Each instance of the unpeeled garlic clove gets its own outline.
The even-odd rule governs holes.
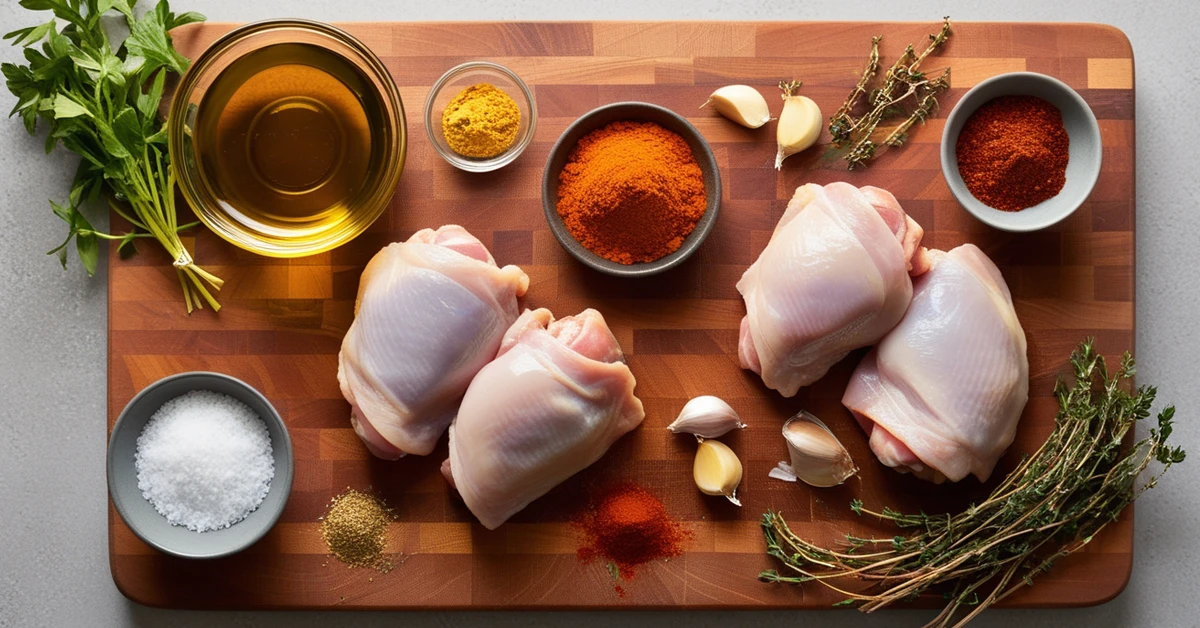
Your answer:
[[[676,419],[667,427],[673,434],[686,433],[705,438],[715,438],[723,435],[734,429],[742,429],[746,427],[735,410],[722,399],[709,395],[694,397],[687,402]]]
[[[717,89],[701,107],[712,105],[715,110],[723,116],[737,123],[749,128],[759,128],[765,124],[771,119],[767,102],[758,90],[746,85],[730,85]]]
[[[802,83],[801,81],[781,82],[779,86],[783,93],[784,105],[777,124],[777,154],[775,164],[777,170],[781,169],[783,160],[812,146],[818,140],[823,124],[823,116],[818,106],[810,98],[796,94]]]
[[[742,506],[736,495],[743,473],[742,465],[736,454],[727,446],[715,440],[702,440],[699,444],[694,463],[694,481],[701,492],[708,495],[722,495],[735,505]]]
[[[806,411],[802,411],[784,424],[782,432],[788,444],[791,460],[791,471],[799,479],[812,486],[819,487],[830,487],[842,484],[848,478],[857,473],[858,470],[846,449],[821,420]]]

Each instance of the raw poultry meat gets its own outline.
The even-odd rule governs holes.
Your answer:
[[[867,432],[872,450],[885,465],[934,481],[957,481],[972,473],[982,482],[988,478],[998,460],[1011,443],[1028,396],[1028,366],[1025,335],[1015,313],[1007,285],[994,263],[975,246],[967,243],[948,252],[930,251],[932,269],[916,279],[912,303],[900,323],[864,358],[854,373],[842,400]]]
[[[338,380],[344,397],[351,405],[352,426],[371,452],[380,458],[395,459],[407,453],[428,455],[457,412],[459,402],[476,372],[495,357],[505,331],[518,318],[517,298],[527,290],[529,277],[516,266],[498,267],[485,245],[460,226],[448,225],[435,230],[423,229],[404,242],[390,244],[374,256],[361,275],[354,321],[344,339],[339,356]]]
[[[556,321],[548,309],[526,311],[506,333],[497,358],[478,372],[463,400],[458,417],[450,429],[449,457],[441,467],[445,477],[455,486],[467,505],[485,527],[493,530],[534,500],[599,459],[617,439],[640,424],[645,415],[641,401],[634,395],[635,378],[625,364],[620,347],[600,313],[591,309]]]
[[[920,244],[923,231],[889,192],[871,187],[858,188],[842,182],[825,185],[807,184],[797,189],[765,249],[736,284],[748,310],[740,325],[739,358],[742,367],[761,374],[764,384],[788,397],[824,376],[828,369],[852,350],[873,344],[902,318],[913,291],[910,276],[922,273],[928,265]]]

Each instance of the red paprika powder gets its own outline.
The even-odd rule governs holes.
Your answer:
[[[654,261],[678,250],[706,210],[707,200],[702,172],[687,142],[679,135],[651,122],[617,121],[589,133],[579,140],[559,176],[557,211],[573,237],[589,250],[606,259],[624,264]]]
[[[681,555],[685,541],[691,537],[691,531],[672,519],[659,499],[645,488],[632,483],[622,483],[608,488],[601,493],[573,520],[573,524],[583,532],[583,541],[577,553],[579,559],[586,562],[599,558],[605,559],[614,565],[620,577],[627,580],[633,577],[637,566],[658,559],[664,559]],[[624,593],[618,584],[617,590],[623,597]]]
[[[1043,99],[1025,95],[998,97],[986,103],[973,113],[961,129],[956,145],[959,172],[971,194],[986,205],[1004,211],[1018,211],[1036,205],[1057,195],[1065,184],[1065,173],[1069,157],[1069,139],[1059,110]]]

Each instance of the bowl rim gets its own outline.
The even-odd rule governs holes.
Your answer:
[[[182,558],[205,560],[226,557],[240,552],[256,543],[274,528],[286,507],[294,478],[294,450],[286,424],[270,400],[254,387],[235,377],[222,373],[210,371],[187,371],[163,377],[148,385],[132,397],[122,410],[113,426],[107,442],[106,459],[107,486],[110,498],[121,520],[142,541],[165,554]],[[196,553],[177,550],[160,543],[146,535],[139,525],[128,516],[126,506],[117,489],[116,461],[113,453],[118,434],[127,423],[131,408],[153,390],[178,380],[194,379],[198,377],[212,377],[227,381],[261,400],[269,410],[269,416],[259,417],[265,422],[269,421],[277,424],[282,437],[280,443],[272,442],[273,450],[279,444],[285,452],[285,468],[282,474],[277,467],[269,491],[282,490],[283,496],[276,510],[267,514],[266,524],[260,532],[249,537],[243,542],[214,553]]]
[[[968,90],[953,107],[945,122],[939,148],[942,173],[948,187],[957,204],[978,220],[989,226],[1004,231],[1019,233],[1038,231],[1055,225],[1069,218],[1089,199],[1102,170],[1102,152],[1103,144],[1098,121],[1090,106],[1080,94],[1060,79],[1042,73],[1025,71],[1003,73],[984,79]],[[951,135],[957,121],[963,117],[963,122],[989,100],[980,101],[979,93],[995,84],[1030,82],[1043,82],[1075,104],[1082,113],[1084,123],[1089,129],[1096,145],[1094,164],[1088,164],[1093,167],[1084,173],[1087,178],[1084,191],[1074,203],[1064,203],[1066,209],[1036,222],[1017,223],[1004,217],[980,210],[980,206],[999,212],[985,205],[970,193],[958,170],[955,146],[962,125]],[[994,96],[1009,95],[1020,95],[1019,91],[1008,91]],[[1002,212],[1005,216],[1016,215],[1021,212]],[[968,197],[964,200],[962,192]]]
[[[307,257],[332,250],[358,237],[386,212],[397,189],[407,156],[408,133],[406,117],[402,99],[391,73],[375,53],[358,39],[346,31],[328,23],[301,18],[277,18],[255,21],[236,27],[218,38],[190,63],[186,71],[179,79],[170,104],[166,125],[169,155],[178,186],[186,203],[201,223],[224,240],[240,248],[265,257],[286,258]],[[317,245],[291,248],[273,244],[269,246],[259,238],[242,236],[231,231],[200,208],[208,207],[188,171],[176,164],[182,164],[187,106],[190,96],[215,61],[221,58],[232,45],[261,33],[277,29],[294,29],[328,37],[348,47],[370,70],[371,77],[382,86],[380,98],[393,106],[395,127],[390,153],[375,193],[373,214],[356,229],[340,231],[336,237],[327,237]]]
[[[701,248],[715,224],[721,203],[722,187],[720,168],[707,140],[684,116],[661,105],[640,101],[620,101],[599,106],[581,115],[564,130],[549,152],[542,175],[542,198],[543,212],[551,231],[562,248],[578,261],[590,268],[610,276],[625,277],[647,277],[665,272],[682,264]],[[580,245],[577,250],[564,242],[564,238],[569,238],[571,242],[578,244],[577,240],[570,234],[557,211],[557,199],[550,199],[551,165],[556,157],[565,147],[566,140],[577,128],[586,124],[596,116],[613,109],[644,109],[657,111],[675,120],[696,140],[696,144],[702,149],[701,154],[693,154],[698,163],[707,162],[711,167],[712,173],[713,194],[709,195],[704,213],[698,221],[695,229],[688,236],[678,250],[653,262],[642,262],[614,267],[612,262],[599,256]]]
[[[515,161],[532,142],[536,130],[537,120],[537,110],[535,97],[531,89],[516,73],[506,66],[490,61],[479,60],[461,63],[449,69],[439,77],[431,87],[427,95],[424,106],[424,118],[426,134],[435,151],[449,164],[463,171],[480,173],[497,170]],[[523,137],[519,137],[515,144],[499,155],[488,159],[476,159],[463,157],[452,151],[445,150],[436,137],[433,122],[433,113],[434,101],[443,88],[452,80],[465,72],[480,69],[488,70],[501,74],[517,85],[529,108],[529,120],[528,129]]]

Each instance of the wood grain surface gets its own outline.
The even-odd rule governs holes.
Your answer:
[[[183,371],[213,370],[239,377],[261,390],[285,417],[295,446],[295,481],[283,519],[264,540],[240,555],[213,561],[188,561],[161,555],[138,540],[109,507],[112,577],[125,595],[146,605],[190,608],[826,608],[841,598],[816,586],[762,585],[755,574],[774,565],[765,555],[758,520],[767,508],[779,509],[804,537],[832,543],[847,531],[892,535],[891,529],[854,516],[847,506],[856,496],[870,506],[937,512],[962,507],[988,490],[970,478],[958,486],[936,487],[880,467],[839,398],[861,350],[793,399],[782,399],[736,363],[737,326],[745,311],[734,282],[761,251],[796,186],[842,180],[888,188],[926,231],[926,245],[944,249],[974,241],[998,263],[1011,289],[1029,344],[1031,396],[1014,445],[994,476],[999,478],[1049,434],[1056,408],[1051,386],[1074,345],[1089,334],[1109,356],[1133,347],[1134,335],[1134,83],[1131,44],[1116,28],[1077,24],[959,23],[943,53],[926,63],[930,69],[951,65],[953,86],[936,118],[914,131],[909,144],[852,173],[818,146],[773,170],[774,125],[748,131],[698,107],[717,86],[734,82],[756,85],[778,109],[775,84],[796,77],[827,115],[839,106],[864,62],[871,36],[882,33],[884,63],[938,27],[930,23],[487,23],[349,24],[344,27],[377,52],[394,75],[406,107],[410,154],[390,210],[366,233],[338,250],[304,259],[278,260],[254,256],[200,229],[187,241],[199,263],[226,280],[220,312],[185,313],[169,259],[151,245],[128,261],[109,249],[109,427],[134,394],[160,377]],[[371,458],[351,429],[336,379],[337,351],[352,318],[352,302],[362,267],[379,248],[420,228],[459,223],[484,241],[500,264],[518,264],[532,277],[525,307],[548,307],[561,316],[594,306],[606,316],[625,351],[648,415],[642,427],[619,441],[605,457],[491,533],[478,525],[437,471],[446,454],[445,440],[433,455],[386,462]],[[634,282],[602,276],[573,261],[551,236],[540,207],[540,178],[549,149],[570,121],[596,106],[625,99],[653,102],[684,114],[709,139],[725,182],[720,219],[703,248],[687,264],[659,277]],[[1052,229],[1026,235],[997,232],[974,220],[952,199],[940,172],[938,147],[945,116],[967,88],[992,75],[1018,69],[1055,75],[1078,91],[1094,109],[1103,135],[1103,171],[1091,199],[1068,220]],[[450,167],[429,146],[420,115],[429,86],[452,65],[478,58],[500,62],[524,78],[536,94],[539,117],[534,143],[516,162],[497,172],[470,175]],[[652,489],[695,534],[684,557],[644,566],[619,598],[603,563],[579,563],[570,519],[592,487],[630,478]],[[664,430],[688,398],[703,393],[727,398],[751,427],[724,439],[744,461],[743,508],[700,495],[690,481],[694,442]],[[1095,604],[1121,591],[1130,575],[1133,521],[1128,512],[1078,555],[1067,559],[1004,605],[1036,607]],[[409,557],[390,574],[347,568],[326,555],[318,525],[329,498],[349,487],[374,490],[397,508],[388,549]],[[826,419],[863,469],[861,477],[835,489],[814,489],[768,479],[767,471],[788,455],[779,431],[783,420],[803,407]],[[232,24],[207,24],[181,29],[174,37],[183,54],[193,58]],[[938,606],[941,598],[930,595],[917,605]]]

